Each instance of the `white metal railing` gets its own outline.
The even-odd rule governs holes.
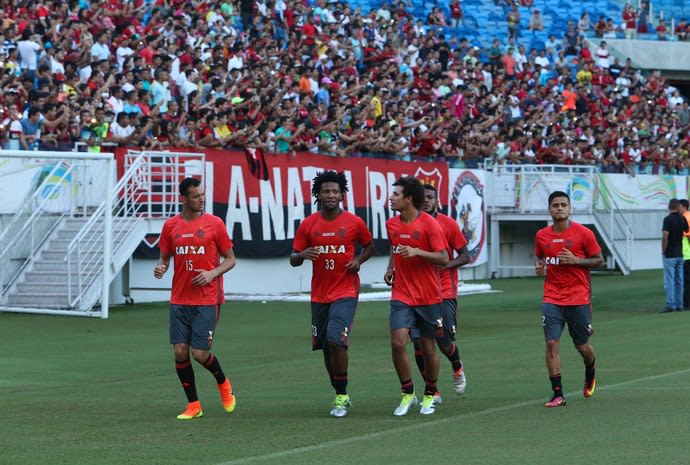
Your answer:
[[[178,208],[177,186],[183,177],[198,174],[203,176],[204,154],[164,152],[131,152],[125,155],[124,164],[125,173],[111,190],[105,201],[100,205],[70,243],[65,257],[68,275],[68,298],[70,307],[78,307],[95,283],[102,279],[101,310],[101,318],[107,318],[108,289],[114,273],[118,271],[111,266],[113,256],[127,239],[127,232],[136,228],[145,219],[167,217]],[[199,173],[192,167],[186,168],[190,162],[198,162]]]
[[[620,256],[619,265],[625,274],[629,272],[632,264],[634,236],[632,228],[626,219],[613,196],[609,195],[603,195],[605,191],[601,188],[602,178],[598,174],[595,179],[596,182],[594,191],[595,195],[592,204],[592,213],[601,226],[600,233],[608,236],[608,245],[613,249],[614,255]]]
[[[123,194],[128,191],[124,187],[130,182],[141,179],[134,176],[137,171],[146,169],[143,155],[134,165],[117,183],[101,205],[97,208],[74,238],[70,241],[65,258],[67,265],[67,281],[68,301],[69,307],[77,307],[86,292],[99,277],[104,280],[104,288],[110,285],[109,266],[113,250],[117,249],[120,244],[113,241],[113,229],[120,227],[126,227],[130,225],[130,219],[135,216],[132,211],[128,211],[127,206],[131,199],[123,200]],[[103,296],[102,302],[108,302],[110,296]],[[146,189],[146,185],[139,185],[138,189]],[[102,304],[102,311],[108,306]],[[147,181],[145,176],[142,181]],[[106,279],[109,285],[105,285]]]
[[[521,213],[545,212],[548,195],[554,190],[561,190],[572,193],[577,191],[578,182],[593,185],[597,170],[593,166],[570,165],[532,165],[494,164],[492,165],[485,165],[485,169],[496,179],[507,176],[512,177],[514,192],[510,206],[504,203],[502,207]],[[580,200],[572,199],[574,211],[589,210],[591,206],[591,199]],[[491,206],[491,212],[497,211],[501,208],[495,205]],[[551,185],[549,181],[555,181],[557,185]]]
[[[0,296],[0,302],[5,302],[7,292],[18,276],[34,259],[39,246],[69,211],[55,212],[50,212],[45,208],[50,199],[64,189],[73,173],[73,166],[61,161],[56,163],[35,190],[29,192],[10,222],[0,234],[0,244],[13,244],[0,250],[0,282],[2,286]],[[18,263],[12,264],[13,259],[18,259]],[[71,194],[68,196],[71,204]],[[18,253],[19,257],[12,256]]]
[[[179,183],[184,177],[199,177],[205,180],[205,157],[203,153],[189,153],[152,151],[142,152],[130,151],[125,156],[123,164],[126,171],[143,152],[146,156],[150,175],[148,181],[150,186],[150,190],[145,202],[136,206],[139,212],[145,212],[152,217],[165,218],[180,212],[180,208],[178,191]]]

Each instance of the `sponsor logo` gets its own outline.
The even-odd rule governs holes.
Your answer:
[[[346,253],[346,247],[343,245],[319,245],[321,246],[316,246],[319,252],[319,254],[342,254]]]
[[[175,251],[176,255],[205,255],[205,246],[185,245],[187,246],[176,246]]]
[[[559,258],[557,257],[550,257],[548,256],[544,258],[544,261],[546,265],[559,265],[560,263]]]

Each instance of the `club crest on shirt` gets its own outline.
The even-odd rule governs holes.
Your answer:
[[[341,227],[336,233],[339,238],[344,238],[346,235],[346,231],[344,227]]]
[[[203,228],[197,230],[195,235],[196,235],[197,238],[204,238],[206,234]]]
[[[421,235],[420,231],[415,230],[412,235],[412,238],[415,240],[419,240],[421,236]]]

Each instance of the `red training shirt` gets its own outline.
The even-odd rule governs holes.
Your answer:
[[[440,225],[448,246],[447,250],[450,260],[454,257],[454,252],[460,250],[467,245],[467,241],[461,231],[457,222],[446,215],[438,213],[435,218]],[[456,299],[458,295],[458,270],[455,268],[451,270],[443,269],[439,269],[443,299]]]
[[[328,303],[339,299],[358,296],[360,288],[360,282],[358,272],[346,269],[346,264],[353,260],[355,256],[355,243],[365,246],[371,245],[373,239],[372,235],[361,218],[347,211],[343,211],[333,220],[329,221],[323,218],[320,212],[312,214],[300,223],[293,242],[293,251],[301,252],[310,247],[319,247],[321,251],[317,259],[312,262],[311,302]]]
[[[419,212],[418,217],[408,224],[403,223],[399,214],[387,220],[386,227],[393,257],[394,273],[392,292],[392,300],[400,301],[411,306],[422,306],[440,303],[442,301],[440,276],[438,266],[420,257],[404,258],[398,252],[399,246],[409,246],[428,251],[439,252],[447,249],[447,244],[440,225],[432,216],[425,212]]]
[[[160,236],[159,248],[163,256],[172,256],[174,263],[174,271],[170,304],[202,306],[200,305],[217,305],[225,302],[223,287],[223,277],[220,276],[206,286],[196,286],[192,284],[192,279],[198,274],[197,270],[211,270],[220,264],[222,255],[233,247],[232,241],[222,220],[212,214],[203,214],[189,223],[180,214],[165,221]]]
[[[562,249],[567,248],[576,256],[582,258],[588,258],[600,254],[601,250],[592,231],[578,223],[571,221],[569,227],[560,234],[554,232],[552,225],[537,231],[535,242],[535,256],[543,259],[546,264],[546,276],[544,286],[544,303],[567,306],[583,305],[591,303],[591,293],[590,270],[576,265],[561,265],[557,256]]]

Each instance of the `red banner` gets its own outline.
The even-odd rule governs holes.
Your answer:
[[[205,155],[207,164],[211,163],[212,171],[207,169],[207,175],[213,177],[213,213],[224,219],[235,245],[235,251],[238,256],[251,257],[287,256],[290,252],[293,238],[300,221],[316,210],[311,192],[311,181],[317,173],[324,170],[344,171],[349,183],[349,190],[344,197],[344,208],[362,217],[373,234],[379,250],[384,254],[387,249],[387,237],[384,222],[393,215],[388,202],[394,180],[404,175],[416,176],[424,182],[435,185],[442,200],[448,198],[448,184],[449,176],[447,164],[442,162],[410,162],[372,158],[339,158],[300,152],[294,159],[284,155],[232,151],[206,150]],[[264,157],[267,173],[263,172],[263,161],[257,157]]]

